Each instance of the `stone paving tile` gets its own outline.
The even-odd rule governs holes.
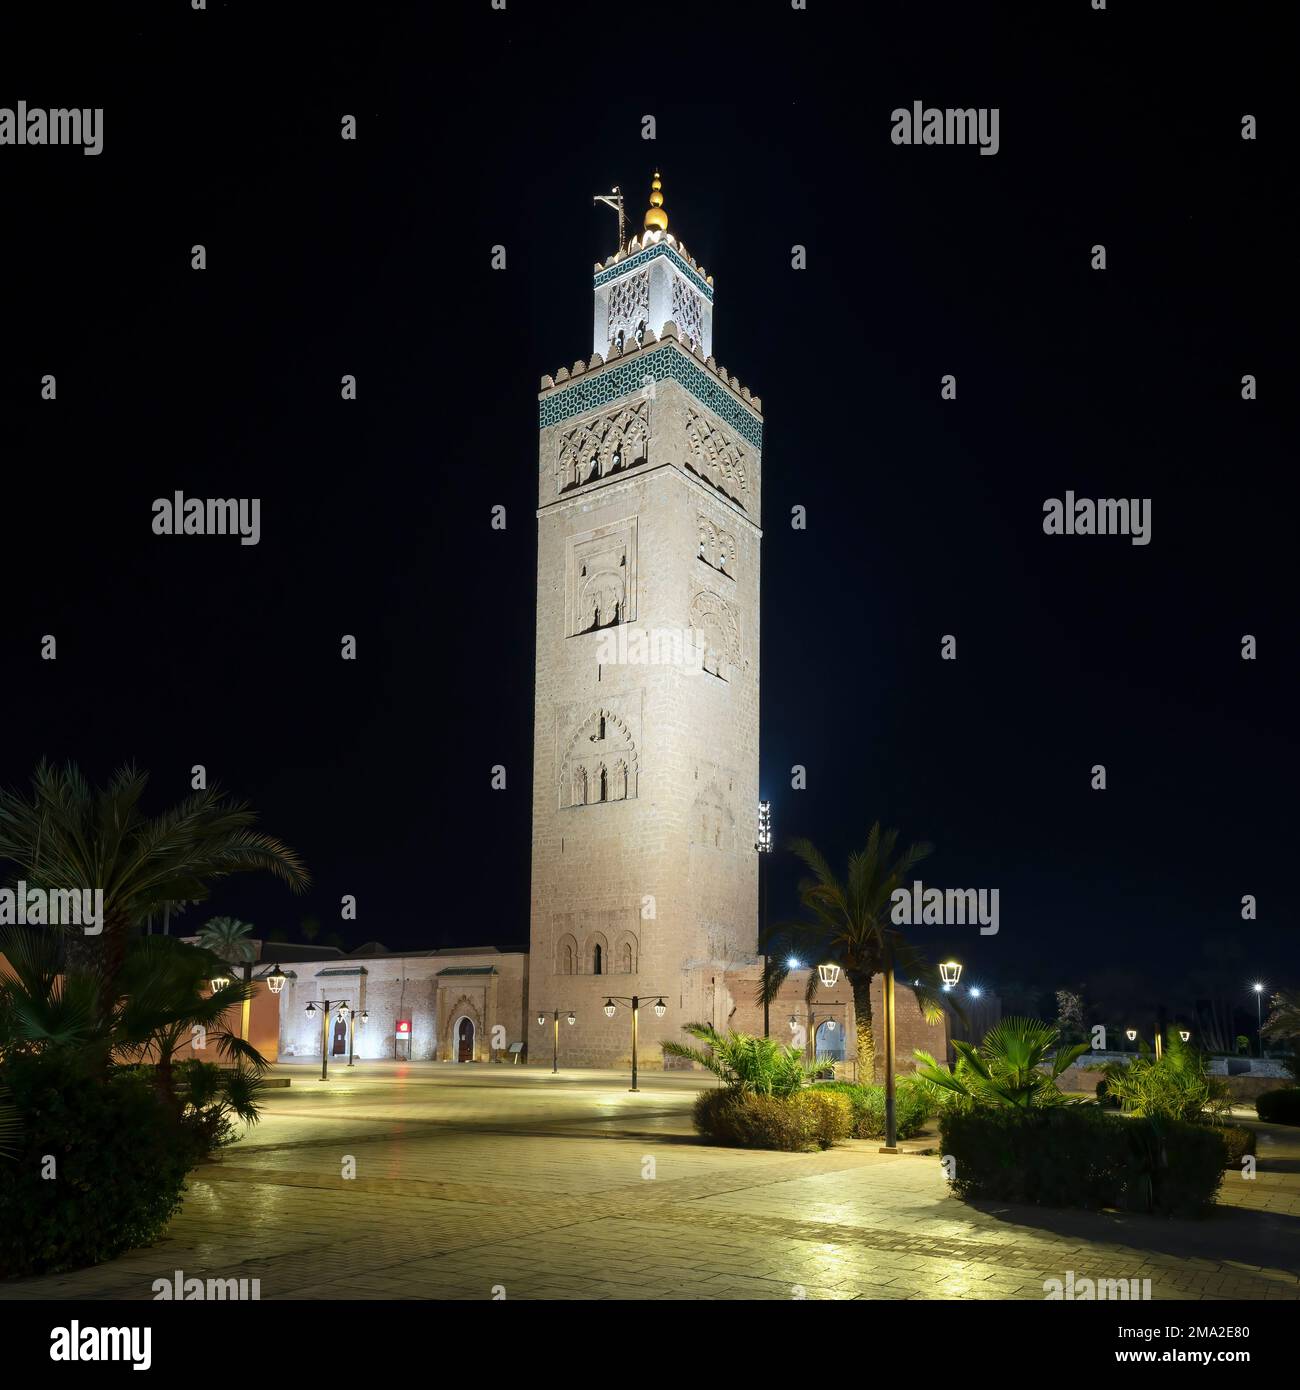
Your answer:
[[[872,1144],[849,1144],[822,1154],[792,1155],[717,1149],[691,1139],[688,1110],[695,1090],[680,1077],[654,1079],[630,1097],[621,1077],[598,1074],[563,1079],[476,1069],[405,1068],[406,1076],[368,1068],[335,1090],[295,1071],[291,1090],[275,1092],[254,1135],[194,1175],[183,1209],[157,1246],[77,1274],[0,1285],[0,1298],[149,1298],[152,1281],[179,1268],[189,1277],[257,1277],[265,1298],[490,1299],[495,1285],[509,1298],[623,1300],[1042,1298],[1046,1278],[1150,1278],[1154,1298],[1300,1298],[1300,1173],[1261,1170],[1255,1182],[1225,1181],[1219,1212],[1205,1222],[963,1204],[953,1199],[933,1157],[879,1155]],[[356,1178],[341,1177],[343,1156],[356,1160]],[[647,1153],[657,1161],[654,1180],[641,1177]]]

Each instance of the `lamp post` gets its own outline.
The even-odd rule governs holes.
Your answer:
[[[1136,1041],[1137,1033],[1135,1029],[1130,1028],[1126,1030],[1125,1035],[1130,1044]]]
[[[603,1009],[607,1017],[613,1018],[619,1003],[630,1006],[632,1018],[631,1085],[629,1091],[638,1092],[638,1033],[639,1011],[643,998],[637,994],[631,997],[615,996],[608,996]],[[662,1018],[666,1011],[666,1004],[662,995],[658,995],[653,1007],[657,1018]]]
[[[328,1080],[328,1030],[331,1013],[337,1009],[340,1020],[345,1017],[349,1009],[350,1000],[332,1000],[322,999],[319,1006],[314,1002],[308,1002],[305,1011],[310,1018],[320,1011],[322,1020],[321,1033],[322,1059],[322,1067],[321,1080]]]
[[[883,996],[886,1052],[885,1083],[885,1142],[878,1151],[884,1153],[897,1153],[896,1106],[896,1041],[895,1018],[895,985],[893,960],[891,953],[886,957]],[[939,964],[941,982],[945,991],[950,991],[959,983],[962,967],[959,962],[951,960]]]
[[[767,939],[768,858],[772,850],[771,803],[765,800],[759,802],[758,829],[758,838],[755,848],[760,858],[760,941],[763,953],[763,1034],[766,1039],[770,1034],[769,964],[769,943]]]
[[[558,1049],[559,1021],[562,1013],[566,1016],[568,1025],[575,1025],[577,1016],[573,1010],[565,1010],[555,1009],[553,1013],[554,1026],[553,1049],[553,1063],[552,1074],[558,1074]],[[544,1011],[538,1011],[537,1022],[539,1027],[544,1027],[546,1022],[546,1015]]]
[[[354,1009],[348,1009],[349,1027],[349,1054],[348,1067],[354,1066],[355,1021],[359,1018],[362,1025],[368,1022],[368,1010],[358,1011]]]
[[[1262,998],[1266,988],[1264,982],[1256,982],[1252,985],[1252,989],[1255,994],[1257,1003],[1257,1047],[1258,1055],[1262,1058],[1263,1054],[1262,1041]]]

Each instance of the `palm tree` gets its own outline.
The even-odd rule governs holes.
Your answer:
[[[93,790],[73,763],[58,769],[43,760],[34,773],[30,799],[18,792],[0,788],[0,859],[11,860],[27,883],[49,890],[102,889],[104,913],[100,937],[68,934],[69,963],[96,969],[101,979],[100,1008],[108,1013],[116,999],[129,933],[164,903],[205,899],[211,882],[239,872],[265,869],[301,893],[311,880],[299,857],[279,841],[252,828],[257,818],[247,803],[229,799],[215,787],[196,792],[156,818],[144,815],[139,805],[149,778],[130,765],[118,770],[105,787]]]
[[[199,946],[212,952],[225,962],[233,964],[249,963],[256,959],[257,947],[250,938],[252,925],[227,916],[210,918],[200,933],[198,941]]]
[[[882,830],[879,821],[871,827],[864,850],[850,854],[846,877],[840,880],[809,839],[793,840],[791,848],[813,874],[799,885],[799,895],[807,918],[777,927],[771,935],[788,943],[797,957],[815,960],[828,956],[841,966],[852,990],[856,1023],[859,1075],[870,1081],[875,1075],[875,1046],[871,994],[871,979],[891,964],[913,983],[918,1004],[928,1022],[937,1022],[944,1012],[937,969],[891,924],[892,893],[908,886],[912,869],[933,851],[928,843],[913,844],[895,858],[898,830]],[[768,971],[765,993],[769,1001],[774,998],[791,971],[788,962],[778,957]],[[815,996],[819,978],[813,971],[808,988],[809,1003]]]
[[[98,1070],[106,1057],[118,1063],[152,1062],[159,1091],[180,1115],[187,1104],[229,1111],[250,1122],[257,1120],[256,1085],[268,1063],[257,1050],[223,1026],[224,1015],[250,992],[247,985],[235,981],[210,994],[205,991],[215,963],[212,953],[166,937],[144,937],[130,943],[120,977],[123,992],[107,1014],[100,1009],[100,977],[75,966],[65,969],[59,939],[39,928],[9,927],[0,936],[0,952],[7,964],[0,976],[0,1043],[6,1049],[41,1051],[53,1048],[73,1051],[89,1073]],[[217,1063],[206,1070],[189,1065],[210,1050]],[[177,1087],[178,1066],[186,1081]],[[203,1096],[191,1093],[197,1081]]]
[[[664,1042],[662,1047],[665,1054],[697,1063],[716,1075],[728,1090],[784,1097],[792,1094],[813,1078],[815,1069],[805,1065],[799,1048],[780,1044],[771,1039],[732,1032],[722,1034],[708,1023],[691,1023],[683,1026],[683,1031],[705,1043],[708,1051],[677,1042]]]
[[[1090,1048],[1088,1043],[1061,1047],[1058,1029],[1031,1018],[1004,1018],[988,1032],[978,1049],[966,1041],[952,1040],[958,1059],[951,1070],[938,1064],[933,1056],[918,1049],[914,1054],[922,1064],[915,1072],[919,1084],[938,1100],[946,1094],[959,1096],[967,1104],[1030,1109],[1066,1103],[1056,1083],[1063,1072]]]

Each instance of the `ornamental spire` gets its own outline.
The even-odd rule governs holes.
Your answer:
[[[668,226],[668,218],[663,209],[663,202],[662,185],[659,172],[657,169],[653,175],[649,200],[650,206],[644,217],[644,227],[646,231],[656,229],[662,232],[666,231]]]

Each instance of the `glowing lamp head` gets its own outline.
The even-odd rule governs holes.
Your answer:
[[[603,1007],[606,1016],[612,1018],[616,1011],[616,1007],[612,999],[608,999]]]
[[[820,984],[827,989],[832,988],[837,984],[841,971],[840,965],[831,962],[821,964],[817,967]]]
[[[540,1012],[537,1014],[537,1023],[539,1027],[544,1025],[546,1021],[545,1014]]]
[[[1181,1029],[1179,1032],[1179,1036],[1182,1042],[1187,1043],[1190,1039],[1190,1031],[1186,1029]]]
[[[945,989],[951,989],[957,985],[960,979],[962,967],[959,962],[951,960],[939,964],[940,978]]]
[[[308,1002],[305,1009],[306,1015],[310,1017],[315,1015],[317,1009],[314,1002]]]
[[[368,1022],[369,1018],[368,1010],[363,1010],[360,1015],[360,1021],[363,1025]]]
[[[654,1008],[654,1012],[657,1018],[663,1018],[666,1012],[666,1003],[662,997],[656,1001]]]
[[[826,1026],[828,1032],[831,1033],[835,1032],[837,1025],[835,1020],[832,1019],[827,1021]]]
[[[1131,1028],[1126,1030],[1125,1035],[1128,1041],[1132,1042],[1136,1040],[1137,1036],[1136,1030]]]
[[[787,957],[786,965],[788,969],[794,970],[802,968],[801,963],[798,958],[794,956]]]
[[[796,1031],[798,1025],[796,1015],[791,1014],[788,1021],[790,1029],[792,1032]]]
[[[272,994],[278,995],[282,991],[287,978],[277,963],[271,973],[265,978],[268,988]]]
[[[231,977],[219,974],[212,977],[210,981],[212,992],[215,993],[227,987],[231,982]]]
[[[571,1010],[567,1015],[566,1020],[569,1025],[573,1025],[576,1024],[576,1014]]]
[[[1266,986],[1261,982],[1255,982],[1252,986],[1252,990],[1258,994],[1263,992]]]

